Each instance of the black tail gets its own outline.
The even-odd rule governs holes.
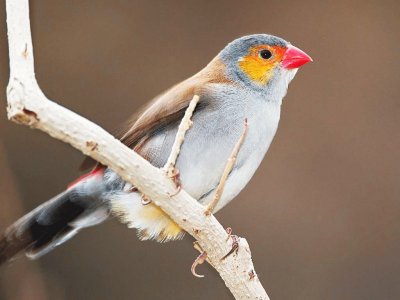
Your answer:
[[[0,265],[11,259],[20,252],[24,251],[27,256],[33,259],[47,253],[76,234],[82,228],[97,224],[105,220],[108,215],[108,210],[100,200],[75,189],[70,189],[60,194],[37,208],[20,219],[7,229],[0,241]]]

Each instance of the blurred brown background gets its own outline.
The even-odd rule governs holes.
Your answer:
[[[32,1],[31,13],[37,76],[42,89],[49,97],[111,130],[152,97],[202,68],[228,42],[241,35],[263,32],[282,36],[311,55],[315,62],[304,67],[294,80],[284,101],[282,118],[278,133],[262,165],[251,182],[235,201],[218,214],[218,220],[249,240],[258,274],[272,299],[400,299],[400,116],[399,1],[117,1],[41,1]],[[198,270],[207,276],[203,279],[193,278],[189,268],[197,253],[192,247],[192,239],[166,244],[137,241],[134,230],[129,230],[114,220],[87,230],[34,264],[22,258],[0,270],[0,299],[232,299],[223,283],[209,266],[203,265]],[[76,175],[82,156],[78,151],[41,133],[7,121],[5,110],[5,91],[8,78],[8,66],[4,0],[0,5],[0,88],[3,98],[0,119],[1,154],[0,191],[0,229],[5,228],[11,221],[62,190]]]

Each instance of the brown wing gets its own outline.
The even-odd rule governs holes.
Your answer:
[[[140,145],[150,136],[156,131],[178,120],[182,119],[185,111],[194,95],[196,94],[200,96],[198,107],[202,106],[202,91],[208,83],[225,82],[229,82],[224,75],[225,66],[217,57],[201,71],[197,74],[173,87],[169,90],[157,97],[139,113],[132,116],[118,132],[114,135],[121,140],[124,144],[140,153]],[[87,157],[79,169],[84,170],[96,166],[97,162],[89,157]]]
[[[124,144],[133,149],[140,146],[141,142],[158,130],[178,120],[182,119],[185,111],[194,95],[198,92],[198,80],[191,78],[175,86],[163,94],[157,97],[146,106],[142,111],[142,113],[138,113],[131,117],[115,134],[116,138],[120,139]],[[97,162],[90,157],[86,157],[79,170],[85,170],[90,168],[96,166]]]

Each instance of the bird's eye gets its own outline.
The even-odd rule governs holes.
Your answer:
[[[272,55],[271,51],[267,50],[261,50],[260,53],[260,57],[264,59],[268,59],[272,57]]]

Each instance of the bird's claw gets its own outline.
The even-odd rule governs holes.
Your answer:
[[[228,239],[231,238],[232,240],[232,247],[230,251],[223,257],[222,256],[221,260],[224,260],[233,253],[237,254],[237,253],[239,249],[239,240],[240,238],[236,235],[232,235],[232,230],[229,226],[227,229],[226,227],[226,231],[228,235]]]
[[[176,192],[172,195],[169,196],[174,196],[178,194],[182,188],[181,183],[180,177],[180,173],[178,169],[174,167],[173,167],[168,170],[168,177],[172,179],[177,188]]]
[[[149,204],[153,201],[152,200],[148,198],[148,197],[143,194],[142,193],[141,200],[142,205],[144,205],[144,206]]]
[[[203,278],[204,276],[205,275],[200,275],[196,273],[196,268],[199,264],[200,265],[206,261],[207,257],[207,252],[203,251],[200,246],[197,242],[195,242],[194,247],[196,249],[200,251],[201,251],[200,255],[195,259],[190,270],[195,277],[199,278]]]

